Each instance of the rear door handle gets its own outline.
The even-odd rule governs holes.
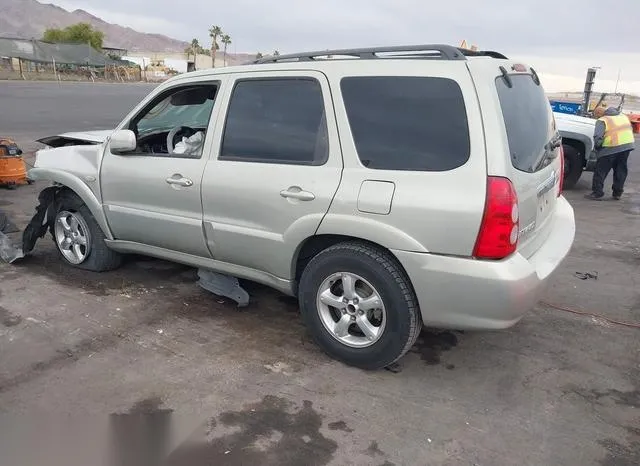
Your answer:
[[[166,182],[171,185],[176,185],[185,187],[189,187],[193,185],[193,181],[189,179],[178,174],[176,174],[171,177],[166,178]]]
[[[281,191],[280,194],[283,198],[292,199],[303,201],[311,201],[315,199],[315,195],[310,192],[302,190],[299,186],[293,186],[285,190]]]

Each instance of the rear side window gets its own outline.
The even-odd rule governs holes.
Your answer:
[[[319,82],[311,78],[296,78],[294,79],[262,79],[239,81],[235,87],[230,101],[222,145],[220,159],[272,163],[319,165],[324,164],[328,157],[327,129],[322,90]]]
[[[545,147],[555,136],[555,126],[551,107],[542,87],[535,83],[531,75],[510,75],[512,85],[511,89],[503,77],[496,78],[496,85],[506,129],[512,165],[517,169],[526,172],[532,173],[542,168],[540,162],[545,158]]]
[[[451,79],[431,77],[348,77],[341,80],[341,88],[351,130],[359,157],[363,165],[372,169],[419,171],[446,171],[462,166],[470,157],[470,147],[467,116],[461,90],[458,84]]]

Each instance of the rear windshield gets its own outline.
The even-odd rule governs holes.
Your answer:
[[[470,157],[470,147],[467,114],[460,86],[451,79],[432,77],[365,76],[342,78],[341,89],[351,130],[359,157],[363,165],[371,169],[419,171],[446,171],[462,166]]]
[[[496,85],[506,129],[512,164],[516,169],[526,172],[532,173],[542,168],[541,162],[545,156],[545,146],[554,138],[556,131],[551,107],[542,87],[536,84],[531,75],[510,75],[513,87],[509,88],[504,78],[500,77],[496,79]]]

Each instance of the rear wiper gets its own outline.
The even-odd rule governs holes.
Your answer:
[[[513,82],[505,67],[501,66],[499,68],[501,72],[503,80],[504,80],[508,88],[512,88],[513,86]]]
[[[558,156],[556,149],[560,147],[562,143],[562,138],[558,135],[551,139],[544,147],[544,153],[539,162],[535,166],[534,171],[536,171],[543,167],[548,161],[553,160]]]
[[[562,145],[562,139],[559,135],[555,137],[548,143],[549,148],[552,150],[554,150],[558,148]]]
[[[550,150],[545,150],[544,154],[540,160],[535,166],[533,172],[537,171],[546,166],[548,161],[553,160],[555,157],[554,152]]]

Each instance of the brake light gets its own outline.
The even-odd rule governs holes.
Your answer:
[[[488,177],[487,188],[487,194],[484,213],[473,255],[477,258],[495,260],[502,259],[516,252],[519,232],[519,216],[517,194],[510,180],[502,177]]]
[[[560,147],[560,158],[561,164],[560,173],[560,177],[558,185],[559,185],[558,193],[558,197],[560,197],[563,191],[564,174],[565,166],[564,150],[562,144]]]

